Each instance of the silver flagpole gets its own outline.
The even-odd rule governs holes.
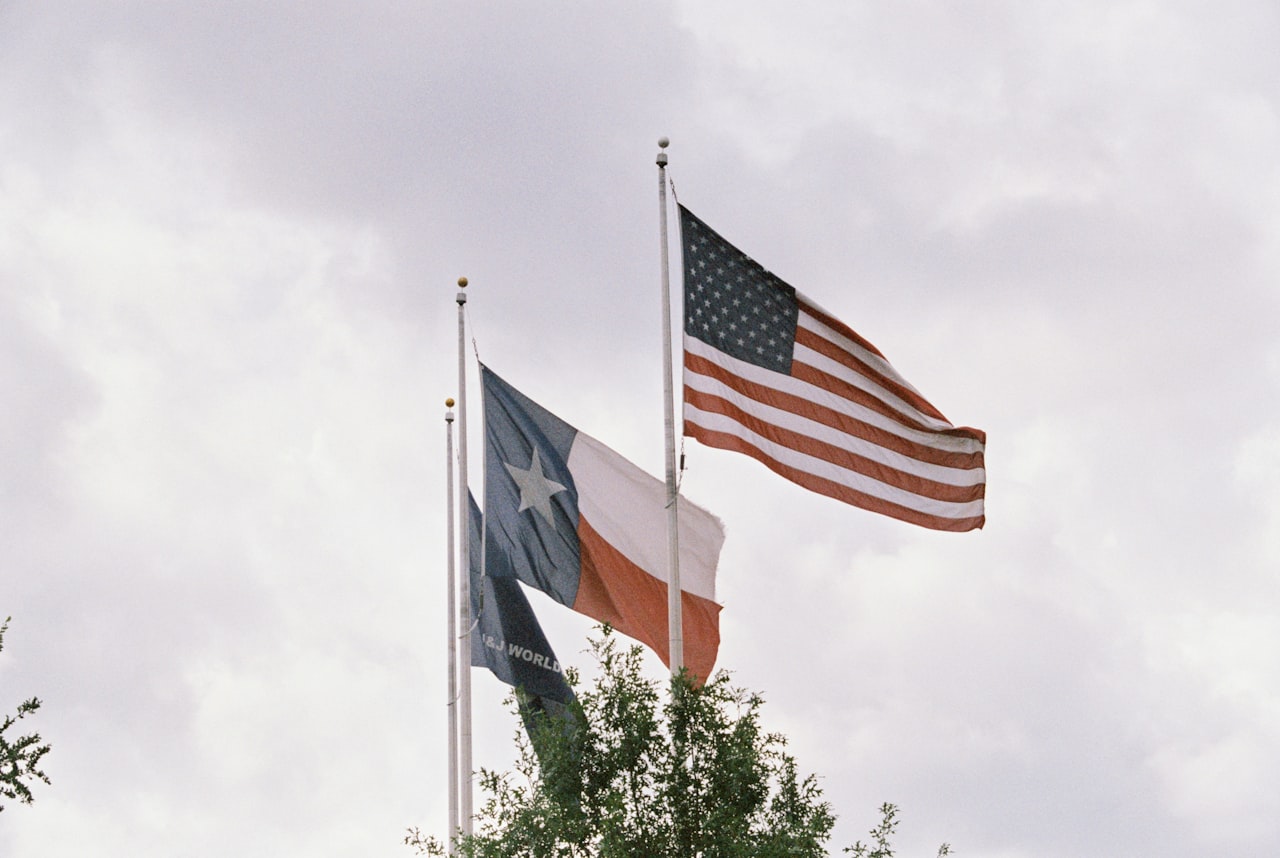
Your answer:
[[[446,400],[447,450],[447,535],[448,549],[447,574],[448,702],[448,775],[449,779],[447,844],[449,857],[455,853],[453,843],[459,827],[458,811],[459,791],[458,762],[457,668],[457,647],[455,549],[455,507],[453,443],[454,400],[450,398]]]
[[[459,810],[462,834],[469,836],[472,832],[472,748],[471,683],[470,661],[471,657],[471,618],[469,525],[468,535],[459,541],[460,588],[458,612],[460,629],[458,635],[461,669],[459,673],[459,701],[460,739],[459,760],[461,789]],[[460,491],[458,492],[459,518],[465,523],[469,523],[469,489],[467,462],[467,439],[465,313],[467,279],[461,276],[458,280],[459,291],[456,298],[458,307],[458,450]]]
[[[673,677],[683,668],[682,602],[680,581],[678,525],[679,520],[676,458],[671,325],[672,321],[669,265],[666,184],[666,171],[668,138],[663,137],[658,140],[660,150],[657,157],[660,210],[661,277],[662,281],[665,455],[665,471],[667,498],[668,564],[668,601],[670,666]]]

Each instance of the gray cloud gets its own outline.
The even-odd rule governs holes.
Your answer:
[[[657,472],[660,460],[655,138],[668,133],[679,198],[741,247],[865,334],[951,419],[989,431],[989,526],[979,535],[921,534],[783,485],[754,463],[689,444],[686,493],[725,519],[723,665],[767,697],[766,721],[789,734],[803,767],[818,772],[841,817],[836,846],[862,836],[880,800],[904,805],[903,854],[925,854],[944,839],[973,856],[1267,854],[1276,851],[1275,586],[1280,361],[1275,348],[1276,13],[1248,2],[1219,13],[1138,4],[949,6],[686,4],[539,7],[505,4],[227,5],[206,8],[9,4],[0,11],[0,474],[1,613],[15,615],[0,670],[0,702],[35,692],[47,700],[39,726],[56,747],[35,806],[6,811],[0,853],[17,856],[396,852],[402,827],[443,820],[443,397],[456,393],[454,279],[470,276],[469,326],[482,357],[551,409]],[[516,724],[497,707],[503,691],[477,674],[477,760],[506,768]],[[584,622],[537,602],[562,658],[580,663]]]

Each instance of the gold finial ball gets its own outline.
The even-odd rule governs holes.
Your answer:
[[[458,278],[457,285],[462,288],[464,288],[468,285],[468,281],[465,276]]]
[[[446,407],[451,408],[455,406],[455,400],[452,398],[446,398],[445,403]]]

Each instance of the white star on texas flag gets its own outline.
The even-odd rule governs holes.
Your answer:
[[[544,476],[538,449],[534,447],[531,464],[528,469],[520,469],[508,463],[503,463],[520,490],[520,504],[518,513],[533,507],[550,525],[555,525],[551,503],[551,496],[567,490],[565,486]]]

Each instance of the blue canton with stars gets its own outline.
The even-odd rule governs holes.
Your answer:
[[[684,329],[686,333],[736,358],[764,368],[784,373],[790,373],[798,313],[795,289],[782,281],[730,244],[680,205],[684,268]]]

